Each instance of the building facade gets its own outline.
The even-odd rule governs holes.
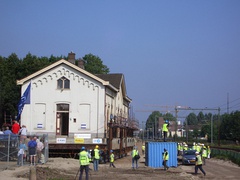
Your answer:
[[[136,127],[129,127],[130,122],[129,117],[129,109],[131,100],[127,95],[125,82],[123,74],[116,74],[94,75],[84,70],[81,62],[81,67],[74,64],[73,57],[68,61],[63,59],[21,80],[17,81],[17,84],[22,86],[22,95],[31,82],[30,97],[30,104],[25,104],[20,119],[21,125],[26,125],[28,130],[29,135],[48,134],[50,144],[100,144],[107,145],[110,139],[114,141],[113,137],[120,138],[120,129],[118,134],[117,129],[114,135],[110,138],[109,129],[109,123],[119,124],[129,129]]]

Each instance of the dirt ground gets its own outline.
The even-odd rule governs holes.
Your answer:
[[[145,166],[143,157],[141,157],[139,164],[139,168],[134,170],[131,169],[131,156],[129,155],[121,159],[116,160],[114,164],[115,164],[116,168],[110,168],[109,163],[105,164],[100,164],[98,173],[93,171],[93,165],[89,164],[91,169],[89,175],[89,180],[111,180],[115,179],[128,180],[152,180],[167,179],[186,180],[209,179],[240,179],[240,167],[232,163],[220,160],[214,159],[207,160],[207,164],[203,167],[207,174],[205,177],[199,171],[197,175],[193,175],[194,170],[194,166],[184,166],[180,165],[176,168],[171,168],[167,171],[163,171],[163,168],[156,169]],[[55,158],[49,158],[49,160],[46,164],[42,165],[37,165],[37,180],[71,180],[78,179],[79,161],[75,159]],[[29,179],[30,166],[27,165],[19,167],[15,165],[7,169],[0,171],[0,180],[6,180],[4,179],[13,180],[24,180]]]

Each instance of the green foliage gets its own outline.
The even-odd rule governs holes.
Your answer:
[[[185,125],[187,121],[187,125],[197,125],[198,124],[198,120],[196,114],[195,113],[191,113],[187,116],[186,120]]]
[[[86,70],[91,73],[94,74],[108,74],[109,72],[109,68],[105,65],[104,65],[102,61],[99,57],[92,54],[88,54],[84,56],[83,59],[85,63],[85,70]]]
[[[3,123],[4,115],[5,114],[14,118],[17,113],[17,106],[20,99],[21,93],[21,87],[16,85],[16,81],[24,78],[32,74],[61,59],[67,59],[67,57],[59,56],[55,56],[51,55],[50,58],[46,57],[38,57],[29,53],[22,59],[19,59],[15,53],[12,53],[9,57],[4,57],[0,56],[0,125]],[[84,56],[86,64],[86,70],[91,73],[106,74],[110,71],[106,66],[102,64],[102,60],[98,57],[91,54]]]
[[[148,128],[150,128],[154,127],[154,125],[156,122],[158,117],[162,117],[162,114],[158,111],[153,111],[152,114],[150,114],[146,122],[146,126],[145,126],[147,131]]]
[[[240,141],[240,130],[239,132],[240,126],[240,111],[235,111],[237,112],[233,112],[230,114],[226,114],[222,115],[221,120],[222,118],[222,122],[220,127],[221,139],[226,139],[236,141],[236,140]]]

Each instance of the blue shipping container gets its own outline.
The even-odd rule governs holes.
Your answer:
[[[177,159],[177,143],[175,142],[146,142],[146,146],[145,151],[146,151],[145,158],[145,165],[151,167],[156,168],[163,167],[162,161],[163,163],[163,158],[162,153],[164,152],[164,148],[167,149],[167,150],[169,154],[169,159],[167,165],[170,167],[177,167],[178,162]]]

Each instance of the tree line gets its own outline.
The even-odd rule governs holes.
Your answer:
[[[24,78],[36,72],[61,59],[69,60],[67,56],[55,56],[51,55],[50,57],[38,57],[29,53],[25,57],[21,59],[14,53],[13,53],[7,57],[0,56],[0,125],[2,126],[5,121],[8,122],[12,119],[14,119],[17,114],[17,109],[18,103],[21,97],[21,87],[16,84],[16,81]],[[102,60],[97,56],[90,53],[85,55],[82,59],[84,63],[85,70],[93,74],[107,74],[110,72],[108,66],[104,65]]]
[[[210,140],[214,140],[214,143],[217,143],[217,141],[222,140],[232,141],[236,142],[236,141],[240,142],[240,111],[236,111],[232,112],[229,114],[226,113],[221,115],[209,113],[204,114],[201,110],[198,114],[193,113],[189,113],[185,119],[183,123],[181,128],[185,130],[187,134],[185,134],[186,137],[187,135],[189,140],[195,141],[202,137],[207,138],[208,143],[212,141]],[[169,120],[171,125],[172,124],[177,124],[176,119],[176,117],[170,113],[163,114],[158,111],[153,111],[149,116],[146,122],[145,129],[147,131],[152,128],[154,128],[154,126],[156,122],[156,117],[163,117],[164,120]]]

